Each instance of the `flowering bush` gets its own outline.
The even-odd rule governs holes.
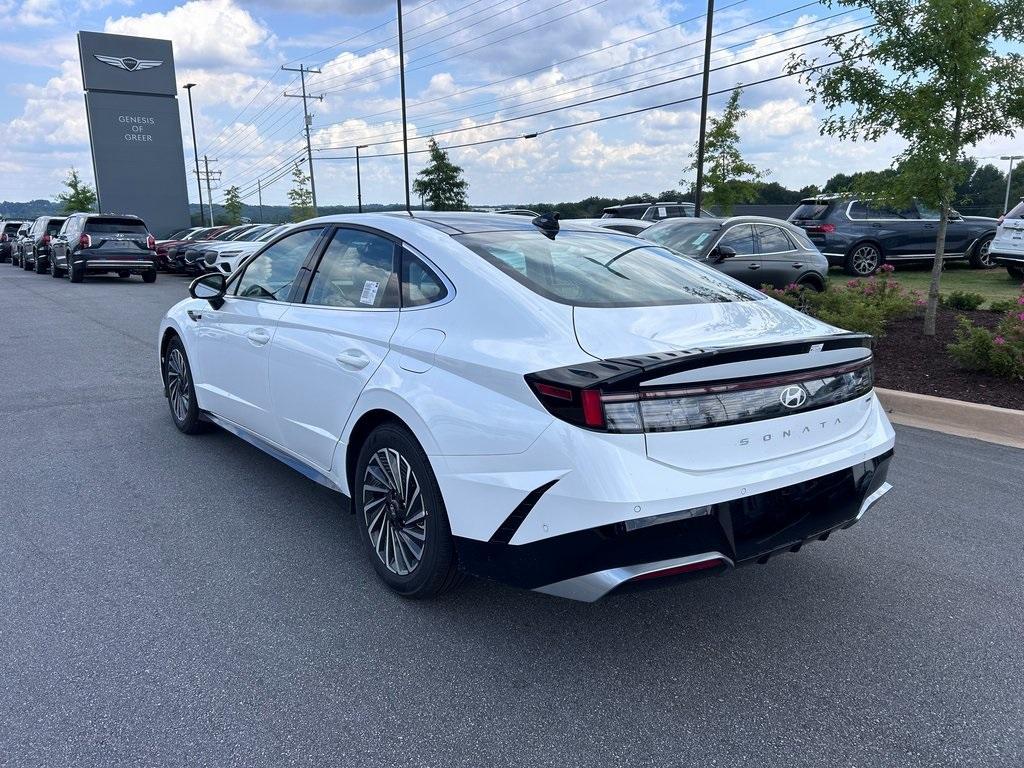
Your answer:
[[[995,331],[976,326],[966,318],[962,318],[955,332],[957,340],[949,346],[949,352],[958,365],[968,370],[982,371],[1003,377],[1024,379],[1024,285],[1021,285],[1021,294],[1013,307],[1006,311]]]
[[[895,318],[912,315],[918,306],[924,306],[923,296],[917,291],[908,291],[891,275],[894,270],[890,264],[882,265],[878,275],[869,278],[848,280],[842,287],[832,285],[825,291],[820,293],[808,288],[792,284],[781,290],[766,286],[761,289],[764,293],[825,322],[848,330],[880,336],[884,333],[886,323]]]

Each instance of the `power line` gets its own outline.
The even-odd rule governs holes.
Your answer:
[[[703,71],[637,87],[615,93],[558,106],[524,115],[514,116],[466,127],[450,129],[435,133],[430,136],[416,137],[421,140],[500,125],[575,108],[676,83],[703,75]],[[820,38],[733,62],[709,69],[712,72],[721,71],[795,50],[833,38],[836,35],[828,35]],[[372,142],[360,138],[359,143],[377,146],[398,143],[395,140]],[[871,28],[876,24],[870,24],[856,29],[848,30],[841,34],[849,34]],[[330,145],[316,148],[320,150],[334,149],[339,147]]]

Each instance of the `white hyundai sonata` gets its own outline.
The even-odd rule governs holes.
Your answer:
[[[870,339],[823,324],[685,257],[645,241],[544,216],[532,220],[500,215],[424,213],[324,217],[289,229],[243,263],[230,277],[213,273],[197,279],[160,325],[159,354],[165,392],[176,427],[188,435],[216,423],[350,499],[362,539],[381,579],[402,595],[425,598],[447,589],[465,572],[560,596],[590,601],[615,591],[713,573],[768,559],[852,525],[884,494],[895,435],[873,392]]]

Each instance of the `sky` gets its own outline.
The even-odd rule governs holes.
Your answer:
[[[199,153],[215,158],[222,180],[213,197],[219,202],[227,185],[239,185],[247,202],[256,202],[256,178],[265,182],[264,203],[287,204],[290,164],[305,152],[301,101],[281,94],[298,92],[297,74],[281,70],[282,65],[320,68],[307,82],[310,93],[325,97],[311,104],[316,186],[320,205],[354,205],[356,187],[352,145],[362,144],[361,178],[364,202],[392,203],[404,198],[395,3],[372,0],[76,0],[0,0],[0,201],[55,197],[71,166],[91,182],[92,174],[75,32],[88,30],[171,39],[179,85],[192,81]],[[410,150],[423,150],[432,134],[466,172],[471,205],[579,200],[592,194],[615,197],[678,188],[697,135],[705,3],[673,0],[406,0],[404,10]],[[834,173],[885,168],[902,146],[894,136],[866,145],[819,136],[821,111],[795,77],[745,88],[741,103],[748,113],[739,125],[742,153],[773,180],[792,188],[824,183]],[[782,74],[792,46],[822,55],[819,37],[867,24],[864,13],[791,0],[717,0],[712,67],[712,92]],[[974,148],[975,157],[993,158],[1024,149],[1019,138],[996,138]],[[182,89],[179,100],[187,166],[191,169],[192,151],[187,100]],[[677,104],[552,132],[548,129],[682,100]],[[413,176],[425,164],[425,152],[409,157]],[[712,115],[723,106],[726,94],[711,98]],[[192,202],[199,201],[192,171],[188,186]],[[457,147],[507,136],[512,140]]]

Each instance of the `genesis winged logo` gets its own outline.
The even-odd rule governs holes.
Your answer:
[[[801,386],[791,386],[784,389],[780,394],[780,401],[783,406],[789,409],[797,409],[804,405],[807,399],[807,393]]]
[[[132,57],[115,57],[95,54],[95,58],[100,61],[111,66],[127,71],[131,72],[150,69],[161,66],[164,62],[157,60],[143,60]]]

